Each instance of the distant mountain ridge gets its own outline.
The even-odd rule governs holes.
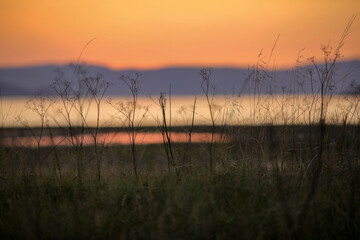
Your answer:
[[[252,69],[225,67],[217,68],[213,68],[212,72],[211,79],[215,87],[216,94],[251,94],[255,92],[259,94],[264,94],[269,93],[278,94],[294,92],[299,93],[311,93],[311,85],[308,77],[304,78],[302,74],[306,74],[307,65],[298,69],[295,75],[294,69],[282,70],[274,72],[269,70],[265,72],[261,71],[255,72],[251,75]],[[104,79],[112,84],[106,93],[107,96],[120,96],[129,95],[129,90],[123,82],[119,81],[119,77],[123,74],[133,74],[136,72],[141,74],[141,84],[140,95],[148,95],[157,96],[160,92],[164,92],[168,93],[171,84],[171,91],[173,95],[198,95],[203,94],[201,87],[200,67],[173,67],[150,70],[138,70],[134,69],[114,70],[101,66],[85,66],[88,76],[96,76],[96,74],[101,73]],[[1,96],[21,96],[44,95],[55,95],[55,92],[49,87],[53,82],[57,75],[55,70],[58,69],[63,72],[66,79],[70,81],[73,75],[74,69],[66,65],[43,65],[41,66],[11,68],[0,68],[0,90]],[[360,83],[360,60],[353,60],[355,61],[338,62],[335,78],[337,83],[334,93],[339,94],[352,93],[353,91],[349,85],[353,82]],[[298,77],[299,82],[303,82],[301,88],[299,84],[294,84],[294,79]],[[255,88],[255,81],[257,81],[257,85]]]

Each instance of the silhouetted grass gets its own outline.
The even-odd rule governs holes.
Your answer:
[[[308,126],[303,126],[280,126],[236,127],[227,130],[238,133],[227,143],[216,143],[214,154],[215,164],[213,174],[208,175],[208,154],[209,144],[200,144],[192,143],[193,153],[192,157],[193,171],[182,170],[180,182],[175,172],[169,175],[166,156],[162,145],[141,145],[137,146],[138,162],[138,182],[132,171],[132,164],[127,160],[131,153],[131,146],[108,146],[103,155],[102,182],[97,182],[96,157],[92,147],[84,147],[84,164],[82,184],[79,185],[76,178],[76,160],[72,162],[71,148],[58,147],[57,152],[62,164],[62,184],[56,174],[53,153],[43,165],[41,178],[31,173],[31,165],[37,164],[36,149],[15,147],[2,149],[0,188],[0,232],[3,239],[64,239],[75,238],[84,239],[113,238],[132,239],[136,238],[157,239],[187,239],[282,238],[353,239],[359,236],[360,164],[360,126],[327,126],[327,144],[324,148],[324,163],[317,191],[311,202],[307,203],[307,197],[312,182],[309,156],[311,155],[308,143]],[[182,144],[173,144],[174,155],[180,158],[187,147],[187,143]],[[313,126],[314,138],[318,140],[319,126]],[[308,204],[306,217],[300,215],[305,204]],[[294,131],[295,145],[291,144],[292,135]],[[40,150],[48,153],[47,147]]]

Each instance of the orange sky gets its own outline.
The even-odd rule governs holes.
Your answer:
[[[254,63],[261,48],[265,54],[269,54],[276,38],[280,36],[273,58],[279,68],[294,65],[299,50],[305,48],[303,54],[308,57],[315,55],[320,56],[320,45],[329,43],[335,46],[352,15],[358,14],[342,52],[346,59],[360,58],[360,0],[254,0],[250,1],[232,0],[181,0],[70,0],[0,0],[0,66],[14,66],[53,63],[63,63],[76,60],[85,44],[93,38],[97,38],[85,49],[81,60],[93,64],[101,64],[114,68],[155,68],[174,65],[243,66]]]

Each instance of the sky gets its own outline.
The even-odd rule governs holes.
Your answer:
[[[81,62],[103,65],[115,69],[131,68],[148,69],[175,66],[236,66],[243,67],[256,63],[260,52],[262,58],[267,59],[275,68],[284,68],[294,66],[298,55],[303,55],[305,62],[307,57],[315,56],[320,62],[322,58],[320,46],[324,44],[336,47],[341,35],[350,19],[357,15],[342,50],[343,60],[360,59],[360,0],[354,0],[222,0],[184,0],[180,1],[166,0],[13,0],[0,0],[0,67],[30,66],[44,64],[62,64],[70,62],[76,62],[79,57]]]

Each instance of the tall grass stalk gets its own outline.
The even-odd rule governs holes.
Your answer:
[[[356,16],[353,16],[348,23],[334,51],[330,45],[322,45],[321,50],[323,54],[323,66],[320,66],[316,61],[315,56],[309,59],[313,66],[319,83],[320,106],[319,129],[319,143],[317,156],[313,157],[310,163],[310,187],[303,207],[299,216],[298,221],[304,221],[308,214],[308,209],[311,202],[314,198],[318,191],[320,178],[323,166],[323,155],[326,143],[325,141],[326,131],[326,117],[328,105],[333,95],[333,91],[336,85],[335,79],[334,78],[337,67],[336,66],[338,61],[341,56],[341,50],[344,45],[346,37],[350,34],[350,30]],[[311,81],[313,78],[312,73],[311,75]]]
[[[112,101],[107,101],[121,116],[121,117],[125,118],[125,124],[127,125],[129,132],[129,137],[131,149],[131,160],[135,177],[137,182],[139,182],[138,168],[137,164],[136,147],[136,142],[137,128],[142,126],[143,121],[147,118],[147,114],[149,110],[149,106],[144,106],[143,112],[138,112],[141,108],[138,104],[138,97],[141,86],[141,82],[140,80],[141,74],[135,72],[134,76],[130,74],[126,75],[122,75],[119,79],[127,86],[130,91],[131,95],[131,100],[126,104],[121,102],[117,103],[113,103]],[[136,120],[136,116],[139,114],[141,115],[139,120]]]
[[[216,118],[215,120],[214,99],[216,86],[212,84],[211,80],[212,70],[211,68],[202,68],[199,73],[202,79],[201,83],[201,87],[205,96],[207,103],[207,104],[209,111],[211,123],[211,138],[209,148],[209,168],[211,174],[213,172],[214,150],[214,141]]]
[[[51,86],[52,88],[58,96],[62,107],[57,109],[57,114],[60,114],[66,123],[66,129],[54,119],[60,129],[64,129],[69,138],[75,158],[77,169],[77,175],[76,177],[80,186],[82,185],[83,165],[84,151],[83,147],[86,124],[86,116],[91,105],[84,106],[89,95],[89,89],[84,88],[84,82],[83,80],[87,78],[87,72],[80,66],[74,66],[74,73],[76,77],[76,82],[73,78],[71,81],[67,81],[63,72],[57,69],[57,75],[54,82]],[[76,123],[76,119],[74,119],[74,114],[80,120],[80,124]]]
[[[100,144],[98,141],[98,135],[100,128],[100,124],[101,104],[106,92],[110,85],[110,83],[105,81],[102,76],[103,75],[99,75],[94,78],[93,77],[85,78],[84,82],[86,86],[90,92],[92,96],[92,98],[95,102],[96,106],[96,121],[95,128],[90,127],[87,123],[86,118],[82,115],[81,115],[90,132],[94,142],[94,148],[96,160],[97,178],[100,183],[101,179],[101,168],[102,152],[104,148],[105,142],[104,138]]]
[[[173,166],[175,170],[175,172],[179,180],[179,173],[174,157],[172,146],[171,138],[169,128],[167,124],[166,115],[166,98],[164,94],[165,93],[160,93],[159,102],[160,108],[161,106],[162,118],[162,122],[160,126],[160,128],[162,135],[163,140],[163,144],[166,154],[168,162],[168,171],[170,175],[170,167]]]
[[[47,113],[54,103],[54,99],[43,97],[36,97],[26,102],[25,109],[28,111],[32,111],[37,115],[40,125],[37,131],[31,127],[26,119],[24,119],[22,115],[18,116],[17,120],[21,125],[29,130],[33,138],[36,142],[36,156],[37,170],[37,174],[33,174],[41,176],[42,174],[42,163],[46,158],[49,154],[49,153],[44,156],[41,155],[41,148],[42,140],[44,135],[44,131],[47,129],[48,123],[48,118]]]
[[[192,115],[190,128],[188,133],[189,137],[188,143],[189,159],[190,169],[191,173],[193,171],[192,154],[192,134],[194,127],[195,118],[196,104],[197,99],[195,96],[192,111]]]

